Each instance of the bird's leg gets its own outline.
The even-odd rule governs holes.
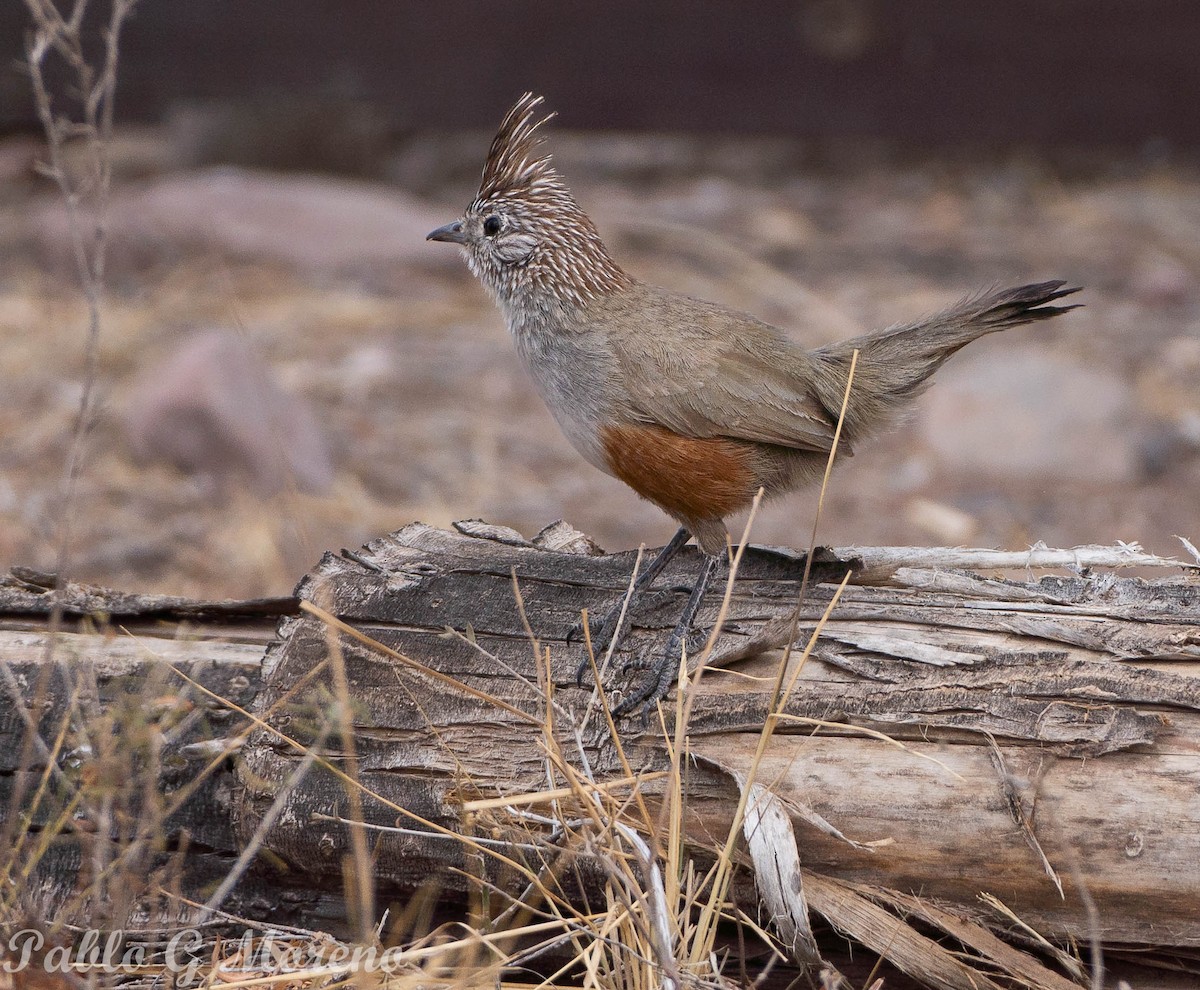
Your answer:
[[[711,555],[705,554],[701,570],[678,622],[670,635],[665,649],[656,660],[645,664],[649,672],[642,684],[622,700],[613,711],[613,716],[621,716],[641,706],[644,718],[651,706],[666,693],[678,670],[683,646],[687,640],[706,593],[716,572],[724,559],[724,555]]]
[[[589,620],[589,627],[594,630],[591,641],[594,654],[598,656],[612,644],[619,645],[620,640],[627,631],[632,618],[635,602],[655,580],[691,537],[691,532],[686,527],[681,527],[648,565],[638,575],[628,596],[628,604],[623,596],[621,600],[598,620]],[[586,656],[576,670],[576,685],[582,685],[584,677],[590,666],[590,658]],[[568,633],[568,642],[582,634],[582,622]]]

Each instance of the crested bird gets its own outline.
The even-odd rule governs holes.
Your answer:
[[[681,528],[634,582],[636,599],[692,537],[703,554],[700,572],[677,623],[649,676],[617,705],[618,714],[652,703],[666,691],[710,582],[728,552],[727,517],[749,506],[760,489],[773,497],[818,480],[830,456],[853,355],[858,354],[837,448],[842,455],[893,423],[949,356],[980,336],[1059,315],[1075,307],[1051,304],[1078,290],[1057,279],[980,293],[930,317],[808,351],[791,342],[781,330],[743,312],[641,282],[618,265],[542,147],[542,128],[554,115],[539,115],[542,98],[526,92],[505,116],[488,152],[478,192],[461,217],[429,233],[426,239],[459,245],[470,269],[497,303],[529,375],[566,437],[589,463],[622,481],[675,519]],[[617,626],[619,603],[597,625],[595,645],[600,650],[624,634]]]

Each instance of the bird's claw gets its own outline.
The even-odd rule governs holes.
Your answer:
[[[578,642],[587,642],[584,633],[584,623],[582,618],[570,628],[565,637],[567,646],[571,646]],[[591,642],[595,645],[596,639],[602,629],[604,618],[589,615],[587,624],[587,628]]]
[[[589,616],[587,626],[588,637],[584,638],[584,625],[582,619],[574,625],[567,635],[567,643],[571,644],[579,640],[590,642],[591,652],[585,653],[576,670],[575,677],[575,685],[581,688],[592,667],[592,657],[596,657],[597,663],[612,641],[617,626],[617,613],[611,613],[598,617]]]
[[[619,600],[608,612],[598,617],[589,616],[588,625],[592,655],[596,658],[598,664],[610,646],[619,647],[632,621],[633,615],[632,603],[627,604],[624,600]],[[581,688],[591,668],[591,658],[585,655],[576,670],[575,683]],[[644,592],[637,603],[640,612],[644,607],[654,608],[659,604],[660,594]],[[574,625],[567,635],[567,644],[583,639],[584,627],[582,620]]]
[[[633,680],[628,676],[639,670],[648,672],[636,687],[631,686],[630,690],[612,710],[613,717],[620,718],[638,709],[644,728],[647,724],[650,713],[658,701],[665,697],[676,679],[681,661],[681,650],[685,637],[676,630],[670,637],[664,650],[656,655],[644,654],[632,658],[621,665],[617,673],[622,679]],[[705,629],[691,628],[686,635],[688,657],[696,655],[706,644],[710,631]]]

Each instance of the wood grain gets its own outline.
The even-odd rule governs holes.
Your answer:
[[[979,900],[991,894],[1049,939],[1088,939],[1081,890],[1096,901],[1105,946],[1165,951],[1200,946],[1200,582],[1179,568],[1153,580],[1122,576],[1095,561],[1123,559],[1118,551],[1092,551],[1090,570],[1044,575],[988,570],[989,552],[947,551],[952,568],[937,568],[937,551],[857,548],[818,552],[809,596],[799,610],[797,640],[803,644],[848,570],[852,577],[807,661],[794,649],[787,672],[799,674],[755,779],[784,800],[792,815],[810,906],[870,937],[879,918],[916,896],[943,931],[969,923],[979,944],[1011,927]],[[190,882],[202,894],[256,835],[265,845],[227,906],[318,925],[343,915],[342,872],[348,846],[346,783],[319,763],[290,791],[285,788],[312,741],[324,737],[328,768],[347,765],[328,731],[333,706],[328,661],[340,650],[350,687],[359,777],[380,895],[398,897],[436,877],[449,893],[463,888],[463,804],[547,789],[544,720],[547,672],[554,690],[556,739],[562,752],[585,758],[598,781],[626,776],[604,721],[584,716],[590,694],[572,683],[582,647],[565,641],[582,608],[600,612],[627,587],[634,554],[598,556],[590,541],[560,525],[535,541],[476,521],[453,533],[415,523],[354,553],[328,554],[298,587],[298,598],[256,603],[199,603],[69,587],[58,598],[68,617],[51,650],[44,626],[52,594],[29,576],[0,580],[0,817],[23,774],[40,770],[38,753],[24,748],[31,717],[48,741],[82,685],[99,714],[130,702],[204,713],[171,739],[160,788],[177,791],[220,743],[248,729],[247,720],[215,699],[225,697],[265,720],[172,821],[169,849],[186,837],[200,851],[188,867]],[[802,555],[750,548],[732,592],[728,620],[693,698],[686,789],[689,844],[701,860],[725,836],[763,728],[803,569]],[[661,644],[686,596],[700,556],[687,550],[663,575],[636,617],[628,655]],[[620,729],[635,771],[652,773],[668,766],[662,741],[633,720]],[[473,821],[519,856],[525,833],[492,808]],[[295,607],[309,601],[385,648],[373,648]],[[67,842],[47,863],[60,872],[79,868]],[[512,884],[512,872],[486,862],[481,868],[498,885]],[[661,795],[661,779],[641,789],[652,804]],[[701,620],[714,621],[720,595],[712,595]],[[278,798],[283,811],[267,829],[262,822]],[[1132,556],[1143,572],[1159,560]],[[64,882],[46,877],[47,895]],[[213,693],[190,687],[177,670]]]

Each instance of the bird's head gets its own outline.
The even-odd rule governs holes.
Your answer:
[[[554,116],[536,117],[542,98],[526,92],[506,115],[489,150],[479,192],[460,218],[429,233],[426,239],[460,244],[472,271],[504,307],[531,300],[522,297],[550,295],[539,301],[578,304],[628,284],[629,279],[609,257],[590,218],[579,207],[546,154],[541,156],[539,129]]]

